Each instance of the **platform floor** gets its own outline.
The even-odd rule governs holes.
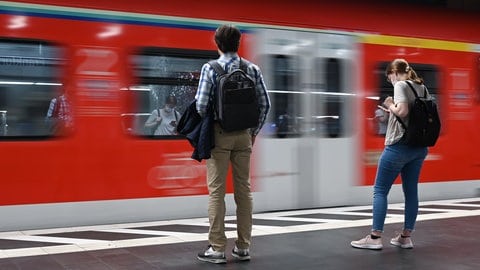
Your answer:
[[[197,261],[196,254],[207,247],[208,218],[204,218],[82,227],[6,232],[0,233],[0,270],[90,270],[211,269],[260,269],[264,270],[305,269],[410,269],[461,270],[480,269],[480,197],[453,200],[421,202],[416,231],[413,238],[414,246],[413,250],[404,250],[389,244],[389,239],[402,228],[403,216],[403,204],[391,204],[387,215],[384,239],[384,248],[380,251],[364,250],[352,248],[349,243],[368,234],[371,222],[371,206],[327,208],[254,214],[253,243],[251,249],[252,261],[238,262],[227,252],[228,264],[218,265]],[[235,217],[227,217],[229,245],[228,250],[233,249],[235,234]]]

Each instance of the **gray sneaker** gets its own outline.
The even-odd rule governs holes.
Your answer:
[[[200,253],[198,253],[197,258],[201,261],[203,261],[218,264],[226,263],[227,261],[224,252],[217,251],[216,252],[210,244],[205,251]]]
[[[236,245],[232,251],[232,256],[238,259],[238,260],[245,261],[250,260],[251,258],[249,254],[249,249],[239,249]]]
[[[401,237],[401,236],[400,232],[397,236],[391,239],[390,244],[397,246],[404,249],[412,249],[413,247],[413,243],[411,239],[411,237]]]
[[[351,246],[357,248],[366,249],[379,250],[383,248],[382,239],[380,239],[382,238],[372,239],[370,234],[365,237],[359,240],[351,242]]]

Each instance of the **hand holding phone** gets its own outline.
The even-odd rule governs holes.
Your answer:
[[[386,112],[390,112],[389,109],[388,109],[385,107],[381,105],[378,105],[376,106]]]

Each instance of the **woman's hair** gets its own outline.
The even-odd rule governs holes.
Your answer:
[[[387,76],[392,73],[405,74],[407,74],[407,79],[419,84],[423,84],[424,80],[416,74],[416,73],[413,69],[408,63],[405,59],[395,59],[388,65],[385,72],[386,76]]]
[[[237,52],[240,44],[241,33],[239,29],[232,25],[223,25],[218,28],[217,29],[215,33],[215,41],[218,47],[223,53],[232,52]]]

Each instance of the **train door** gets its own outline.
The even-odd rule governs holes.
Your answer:
[[[269,29],[258,31],[255,55],[262,69],[271,100],[272,106],[259,143],[259,162],[254,165],[254,170],[263,191],[258,201],[266,204],[268,209],[277,207],[281,209],[292,208],[303,208],[336,205],[348,203],[348,194],[357,171],[355,158],[357,154],[354,132],[354,87],[356,79],[354,71],[355,44],[351,36],[339,34]]]

